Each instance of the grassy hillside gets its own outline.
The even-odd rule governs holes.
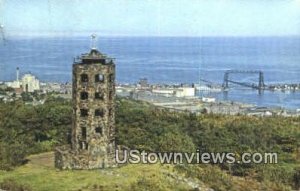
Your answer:
[[[225,164],[213,165],[179,165],[175,166],[165,165],[129,165],[115,169],[91,171],[58,171],[52,167],[53,162],[47,162],[48,154],[37,154],[52,151],[55,146],[65,144],[69,142],[71,126],[71,105],[69,101],[57,98],[50,98],[44,105],[36,106],[25,105],[19,102],[5,104],[0,102],[0,170],[0,184],[3,188],[14,187],[18,190],[25,188],[33,190],[149,190],[190,190],[193,184],[198,184],[202,187],[209,187],[215,190],[298,190],[300,186],[300,118],[271,117],[267,118],[240,116],[210,115],[210,114],[198,116],[188,113],[179,113],[160,110],[149,104],[126,99],[117,99],[116,117],[117,129],[116,136],[117,144],[124,145],[130,148],[134,149],[158,152],[178,151],[185,152],[195,152],[196,148],[203,152],[232,152],[236,153],[251,152],[277,152],[279,156],[279,163],[266,165],[258,164],[234,164],[230,166]],[[25,161],[29,155],[29,163]]]
[[[53,152],[44,153],[28,157],[28,163],[9,172],[1,171],[0,176],[0,182],[2,182],[2,187],[15,185],[15,189],[23,187],[25,189],[36,191],[74,191],[87,191],[108,190],[106,191],[123,190],[148,190],[187,190],[192,188],[181,183],[174,184],[174,179],[168,179],[168,175],[174,171],[173,167],[169,165],[129,165],[118,168],[99,170],[63,171],[59,171],[52,166],[54,165]],[[144,182],[145,184],[140,187],[138,182]],[[152,186],[148,188],[147,186]]]
[[[123,190],[128,191],[151,191],[196,190],[194,187],[204,190],[210,190],[209,186],[215,190],[241,190],[245,191],[262,190],[289,190],[276,184],[268,182],[262,183],[250,178],[232,177],[218,168],[208,165],[202,166],[197,165],[193,166],[193,176],[202,176],[197,178],[190,178],[186,171],[178,170],[178,166],[157,164],[151,165],[133,164],[111,169],[97,170],[61,171],[54,168],[54,163],[53,152],[48,152],[35,155],[28,157],[28,163],[16,168],[12,171],[0,171],[0,187],[12,191],[75,191],[119,191]]]

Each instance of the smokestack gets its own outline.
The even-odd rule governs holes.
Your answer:
[[[19,67],[17,67],[16,70],[16,80],[19,81]]]

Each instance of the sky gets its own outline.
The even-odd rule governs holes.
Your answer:
[[[89,34],[92,32],[103,35],[114,36],[265,36],[300,35],[300,0],[0,0],[0,24],[4,26],[4,30],[7,35],[72,35]]]

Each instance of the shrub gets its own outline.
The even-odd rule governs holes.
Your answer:
[[[31,191],[31,189],[28,185],[24,185],[16,182],[15,180],[11,179],[6,179],[1,183],[0,184],[0,188],[5,190],[12,191]]]

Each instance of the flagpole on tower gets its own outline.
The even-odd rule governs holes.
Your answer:
[[[97,35],[96,34],[92,34],[91,37],[91,49],[97,49]]]

